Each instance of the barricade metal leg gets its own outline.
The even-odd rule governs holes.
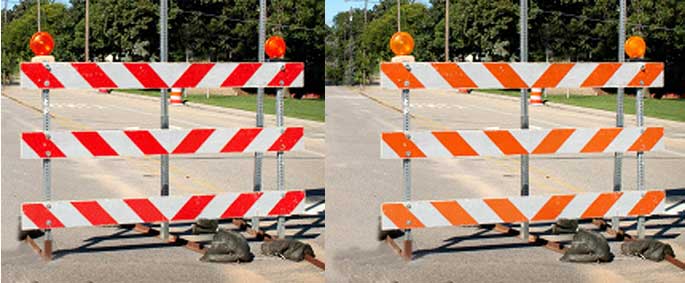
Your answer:
[[[408,132],[410,128],[410,94],[408,89],[404,89],[402,92],[402,100],[403,122],[403,131],[409,140],[411,138]],[[404,197],[405,202],[411,200],[411,159],[402,159],[403,171]],[[403,252],[402,256],[407,260],[411,260],[412,254],[412,235],[410,229],[405,229],[405,235]],[[407,151],[407,156],[409,153]]]
[[[637,154],[637,187],[638,191],[644,191],[645,187],[645,167],[644,152],[640,150]],[[637,92],[636,105],[637,127],[644,127],[644,89],[638,89]],[[645,236],[645,216],[639,216],[637,221],[638,239],[643,239]],[[644,129],[641,130],[644,132]]]
[[[167,62],[168,53],[167,20],[168,0],[160,0],[160,62]],[[166,154],[160,156],[160,170],[161,196],[169,196],[169,158]],[[161,91],[161,129],[169,129],[168,101],[168,91],[164,87]],[[169,240],[169,223],[164,221],[161,225],[161,237],[165,240]]]
[[[528,0],[520,0],[520,62],[528,62]],[[520,166],[521,196],[529,196],[529,156],[526,154],[520,156]],[[520,105],[521,111],[521,129],[529,129],[529,124],[528,105],[529,101],[527,88],[522,88],[521,93]],[[527,222],[521,223],[521,237],[527,242],[529,238],[529,226]]]
[[[619,23],[618,38],[618,62],[625,62],[625,52],[624,48],[625,36],[626,6],[626,0],[620,0]],[[614,184],[613,191],[618,192],[622,190],[622,161],[623,153],[618,152],[614,154]],[[618,127],[624,127],[624,88],[617,88],[616,125]],[[619,229],[620,225],[619,217],[613,217],[611,226],[615,229]]]
[[[277,127],[284,127],[284,114],[283,89],[281,88],[277,90],[276,99],[276,109]],[[283,152],[279,151],[277,154],[277,191],[284,191],[284,167]],[[284,223],[285,218],[283,216],[279,216],[277,222],[277,238],[284,238],[285,234],[285,230]],[[281,79],[280,83],[281,87],[284,83]]]
[[[43,127],[43,130],[48,140],[50,139],[50,129],[51,125],[50,116],[50,105],[49,90],[45,88],[42,92]],[[51,159],[47,158],[42,159],[43,182],[44,192],[44,198],[46,201],[50,201],[52,197],[51,186]],[[46,229],[45,232],[44,248],[42,254],[48,261],[52,258],[52,234],[50,229]],[[52,154],[49,151],[45,153],[48,157]],[[48,220],[47,226],[51,226],[50,220]],[[49,80],[44,83],[49,87]]]
[[[265,52],[264,48],[265,40],[266,5],[266,0],[260,0],[259,3],[260,7],[259,12],[259,29],[258,34],[259,38],[258,53],[258,61],[261,62],[265,61]],[[254,183],[253,191],[258,192],[262,190],[262,168],[263,152],[256,152],[254,155],[254,176],[253,185]],[[256,127],[260,128],[264,126],[264,114],[263,110],[264,100],[264,89],[259,87],[257,91],[256,120]],[[259,232],[260,229],[259,218],[254,216],[251,220],[252,228]]]

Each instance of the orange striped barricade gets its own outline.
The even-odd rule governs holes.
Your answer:
[[[532,106],[542,106],[543,104],[542,95],[543,89],[539,88],[532,88],[530,94],[529,104]]]
[[[214,218],[253,217],[278,217],[303,213],[304,191],[239,193],[227,193],[214,195],[172,196],[132,199],[109,199],[82,201],[51,201],[50,160],[61,158],[81,158],[189,154],[212,154],[254,152],[282,152],[303,150],[303,127],[251,128],[210,128],[171,130],[166,129],[142,130],[73,131],[49,131],[49,89],[107,89],[130,88],[138,89],[201,88],[241,88],[245,87],[266,88],[303,87],[304,81],[304,64],[300,62],[236,63],[154,63],[33,62],[20,65],[21,87],[28,89],[41,89],[43,94],[44,131],[21,133],[21,159],[42,159],[46,202],[23,203],[21,212],[22,229],[45,229],[46,235],[42,251],[29,235],[25,240],[46,259],[52,259],[52,240],[50,232],[53,228],[178,221],[191,221],[201,217]]]
[[[628,191],[627,192],[587,193],[560,195],[495,198],[400,202],[382,203],[381,208],[381,230],[404,229],[506,223],[537,222],[552,222],[562,218],[571,219],[584,219],[616,217],[633,217],[665,213],[665,191]]]
[[[389,62],[380,64],[381,88],[402,90],[405,120],[404,131],[381,133],[381,159],[401,159],[408,165],[411,159],[426,158],[544,154],[616,152],[637,152],[663,150],[663,128],[656,127],[644,128],[604,128],[582,129],[569,128],[532,130],[531,129],[410,132],[408,127],[409,89],[493,89],[590,88],[663,87],[664,63],[643,62],[571,63],[507,63],[499,62],[477,63],[431,62]],[[412,202],[410,198],[410,167],[404,165],[405,203],[383,203],[381,209],[383,230],[405,229],[404,249],[400,249],[389,236],[385,239],[404,257],[411,260],[411,229],[423,227],[422,216],[431,216],[425,219],[430,223],[493,223],[538,221],[530,212],[540,207],[536,202],[545,197],[530,197],[510,198],[515,205],[509,205],[499,199],[488,200],[486,204],[481,200],[463,201],[467,206],[473,204],[480,208],[477,212],[493,216],[482,222],[473,217],[469,218],[464,207],[460,206],[461,201]],[[505,203],[504,209],[514,213],[499,215],[488,208],[487,204],[497,204]],[[578,194],[578,200],[597,195],[589,194]],[[600,198],[619,198],[620,193],[614,193]],[[612,216],[631,216],[630,211]],[[522,194],[528,190],[526,185],[522,185]],[[631,191],[624,196],[635,196]],[[446,214],[440,214],[440,209],[445,209]],[[432,217],[438,215],[448,215],[441,218]],[[527,225],[522,232],[527,235]],[[569,212],[569,217],[577,215]],[[585,214],[577,214],[578,219]]]
[[[172,105],[178,106],[183,105],[182,95],[183,89],[179,88],[172,88],[170,94],[169,104]]]

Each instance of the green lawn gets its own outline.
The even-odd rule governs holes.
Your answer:
[[[285,116],[323,122],[325,113],[325,100],[305,100],[293,99],[287,98],[284,103]],[[244,110],[249,111],[256,111],[256,96],[252,95],[248,96],[223,96],[210,94],[209,100],[205,95],[188,95],[186,99],[190,102]],[[264,103],[264,110],[266,114],[275,114],[275,96],[265,96]],[[119,91],[149,96],[159,97],[159,90],[143,90],[125,89]]]
[[[673,100],[662,100],[649,98],[644,101],[645,116],[685,122],[685,99]],[[572,95],[567,99],[565,95],[549,95],[544,99],[551,102],[604,110],[612,111],[616,111],[616,95],[595,96],[579,95]],[[635,96],[625,96],[624,103],[624,110],[626,114],[635,114]],[[521,92],[517,90],[489,90],[481,90],[484,92],[519,97]]]

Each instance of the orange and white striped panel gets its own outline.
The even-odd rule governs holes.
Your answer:
[[[412,229],[434,227],[505,223],[534,222],[553,222],[560,218],[573,219],[579,219],[641,216],[655,214],[662,214],[665,210],[665,191],[627,191],[626,192],[588,193],[561,195],[514,197],[505,198],[467,199],[428,201],[394,202],[381,204],[381,214],[382,230],[403,229]]]
[[[456,89],[460,88],[479,89],[487,88],[502,89],[543,88],[567,88],[630,87],[663,87],[663,75],[664,67],[663,63],[639,62],[620,63],[616,62],[596,63],[476,63],[422,62],[414,63],[382,63],[380,67],[381,71],[381,87],[392,89]]]
[[[497,130],[469,130],[410,132],[408,136],[401,132],[387,132],[381,134],[381,158],[390,159],[481,156],[494,156],[528,154],[594,153],[646,151],[653,151],[664,150],[664,145],[662,139],[664,132],[663,127],[649,127],[645,128],[564,128],[527,130],[521,129]]]

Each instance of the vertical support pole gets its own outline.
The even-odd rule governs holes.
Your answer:
[[[637,187],[638,191],[645,191],[645,165],[644,152],[640,150],[637,154]],[[644,132],[644,95],[645,89],[638,89],[636,97],[636,108],[637,126],[641,128],[641,132]],[[644,239],[645,235],[645,216],[639,216],[637,224],[638,235],[638,239]],[[641,86],[643,83],[641,80]]]
[[[277,127],[284,128],[284,105],[283,88],[278,88],[276,96],[276,119]],[[283,151],[279,151],[277,154],[277,190],[282,192],[285,190],[284,185],[284,168]],[[285,226],[284,228],[285,219],[283,216],[279,216],[277,222],[277,234],[278,238],[283,239],[285,236]],[[279,83],[281,87],[284,85],[284,81],[282,79]],[[283,129],[280,130],[283,132]]]
[[[618,40],[618,62],[625,62],[625,53],[624,49],[625,35],[626,9],[626,0],[620,0]],[[614,181],[613,192],[620,192],[622,188],[622,161],[623,153],[616,152],[614,155]],[[616,119],[616,127],[624,127],[624,88],[617,88]],[[620,222],[618,217],[612,217],[611,227],[618,232],[620,229]]]
[[[167,22],[168,0],[160,0],[160,62],[168,62],[167,54],[168,52]],[[169,156],[165,154],[160,156],[161,196],[169,196]],[[168,89],[162,89],[160,97],[161,101],[161,129],[169,129],[168,103]],[[160,232],[162,239],[167,240],[169,239],[169,222],[162,222]]]
[[[42,159],[43,179],[44,197],[45,201],[51,201],[52,197],[51,186],[51,160],[50,158],[51,152],[47,150],[46,154],[48,158]],[[42,89],[43,130],[48,140],[51,140],[50,130],[51,126],[50,115],[50,108],[49,89]],[[45,235],[43,255],[49,261],[52,257],[52,235],[50,229],[45,229]],[[46,224],[48,227],[52,224],[49,219]],[[45,87],[49,86],[49,81],[45,81]],[[51,209],[50,205],[48,203],[48,209]],[[45,67],[50,70],[49,66]]]
[[[528,0],[520,0],[520,62],[528,62]],[[521,193],[520,191],[521,196],[529,196],[529,155],[525,154],[520,156]],[[520,105],[521,113],[521,129],[529,129],[528,100],[529,102],[528,93],[528,89],[521,89]],[[523,240],[528,241],[529,237],[529,222],[521,223],[521,236]]]
[[[402,89],[402,102],[403,124],[403,131],[407,138],[411,138],[409,133],[410,125],[410,94],[409,89]],[[404,201],[411,201],[411,160],[407,158],[402,160],[404,192]],[[412,237],[410,229],[405,229],[405,238],[403,252],[403,257],[407,260],[411,260],[412,254]],[[409,156],[410,152],[406,152],[408,158]],[[405,86],[410,83],[405,82]]]
[[[266,7],[266,0],[260,0],[258,36],[258,62],[265,62],[264,50],[265,38]],[[260,192],[262,189],[262,166],[263,152],[255,152],[254,157],[253,192]],[[256,127],[260,128],[264,126],[264,106],[264,89],[259,87],[257,91],[256,114]],[[260,231],[259,218],[253,217],[251,220],[252,229],[258,232]]]
[[[446,0],[445,3],[445,62],[449,62],[449,12],[449,1],[451,0]]]

